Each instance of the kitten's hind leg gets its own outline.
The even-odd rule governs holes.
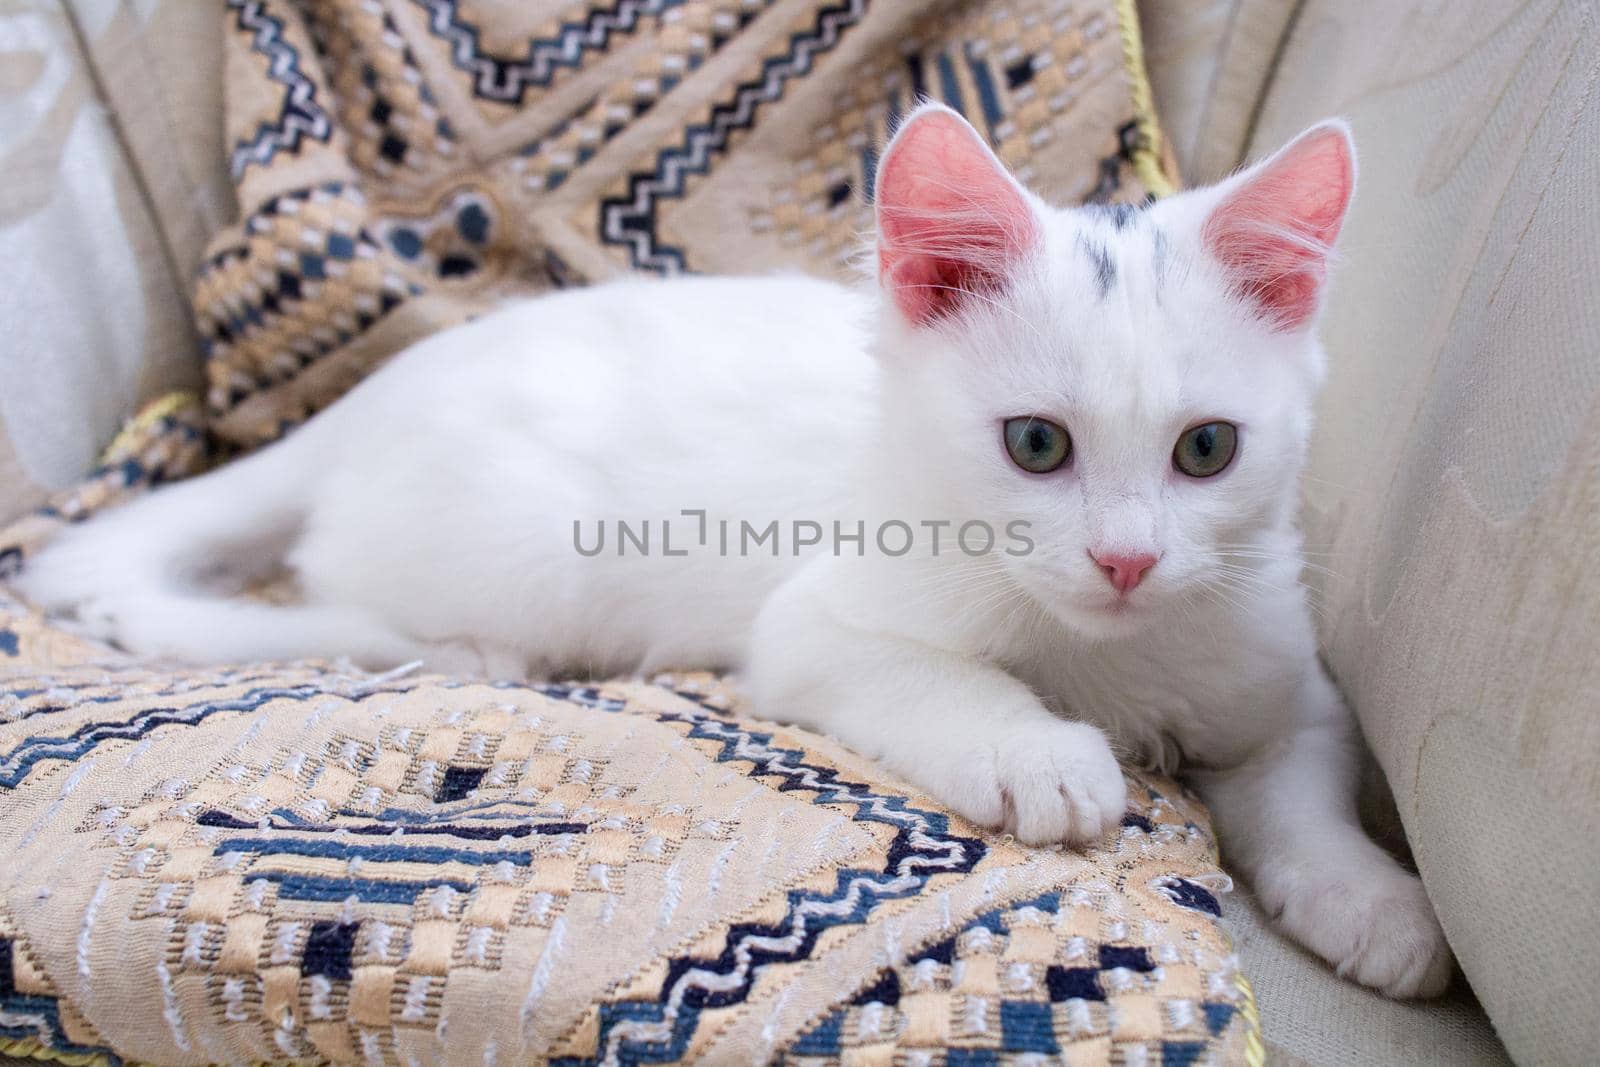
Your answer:
[[[1358,738],[1352,718],[1319,666],[1312,662],[1300,687],[1299,729],[1269,745],[1236,769],[1192,773],[1191,777],[1212,811],[1224,858],[1250,878],[1258,899],[1286,932],[1332,964],[1339,974],[1395,997],[1433,996],[1445,991],[1452,971],[1452,955],[1420,881],[1365,835],[1356,808]]]

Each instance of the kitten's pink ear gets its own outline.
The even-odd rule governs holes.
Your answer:
[[[976,132],[957,112],[931,102],[920,107],[905,120],[885,151],[876,176],[879,279],[907,320],[919,327],[958,310],[974,295],[1001,289],[1009,272],[1037,239],[1037,220],[1024,192]]]
[[[1276,328],[1289,331],[1309,324],[1319,307],[1330,251],[1344,220],[1354,187],[1354,149],[1347,126],[1337,120],[1313,126],[1276,154],[1224,186],[1227,191],[1204,225],[1203,236],[1206,247],[1224,266],[1241,295],[1255,305]]]

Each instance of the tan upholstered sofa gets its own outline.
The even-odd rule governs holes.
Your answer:
[[[1321,593],[1327,662],[1354,705],[1395,796],[1418,866],[1468,978],[1509,1054],[1524,1063],[1593,1063],[1600,1045],[1600,1007],[1591,973],[1600,918],[1600,572],[1600,319],[1594,270],[1600,230],[1600,100],[1593,94],[1600,47],[1592,4],[1223,0],[1143,4],[1150,69],[1166,125],[1188,180],[1209,180],[1324,114],[1350,119],[1361,152],[1358,191],[1325,330],[1332,363],[1305,493],[1304,521],[1318,566],[1307,577]],[[1472,1062],[1495,1055],[1487,1028],[1463,1007],[1383,1005],[1306,967],[1298,954],[1246,919],[1240,933],[1274,1043],[1311,1062],[1342,1062],[1340,1048],[1363,1049],[1372,1062]]]
[[[1400,822],[1467,978],[1444,1003],[1396,1005],[1343,982],[1273,933],[1242,892],[1226,905],[1277,1063],[1582,1063],[1600,1056],[1600,1004],[1590,972],[1600,954],[1600,459],[1600,312],[1594,305],[1600,236],[1600,32],[1586,2],[1267,0],[1162,0],[1142,4],[1150,71],[1166,130],[1186,180],[1208,181],[1324,114],[1346,115],[1361,147],[1360,186],[1325,331],[1333,361],[1304,506],[1329,664],[1356,708],[1395,798]],[[207,237],[233,214],[218,112],[220,4],[173,0],[132,3],[24,0],[0,5],[0,523],[75,480],[140,401],[191,382],[199,371],[186,291]]]

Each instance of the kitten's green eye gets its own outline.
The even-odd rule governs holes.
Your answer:
[[[1061,426],[1036,416],[1009,418],[1003,428],[1005,445],[1013,461],[1024,470],[1034,473],[1048,473],[1062,466],[1070,457],[1072,445],[1068,432]]]
[[[1227,467],[1235,456],[1237,444],[1237,431],[1233,424],[1218,421],[1196,426],[1184,432],[1178,440],[1173,453],[1173,465],[1184,474],[1197,478],[1206,478],[1216,475]]]

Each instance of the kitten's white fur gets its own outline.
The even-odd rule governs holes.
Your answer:
[[[1228,857],[1287,931],[1356,980],[1400,997],[1441,991],[1452,959],[1420,884],[1360,831],[1353,803],[1358,739],[1351,716],[1320,666],[1304,591],[1294,501],[1324,356],[1309,327],[1266,324],[1207,248],[1203,229],[1220,204],[1258,171],[1153,204],[1137,218],[1050,208],[1025,193],[1033,251],[997,266],[1005,284],[960,295],[960,314],[914,324],[896,300],[808,278],[629,280],[524,302],[417,344],[279,445],[68,530],[28,564],[17,584],[46,608],[76,613],[126,648],[200,662],[343,655],[377,668],[419,658],[441,668],[514,676],[709,664],[745,670],[754,712],[835,734],[980,824],[1007,827],[1028,843],[1095,841],[1118,826],[1127,798],[1115,754],[1171,771],[1182,763],[1211,807]],[[716,552],[721,520],[866,523],[865,554],[791,551]],[[1024,475],[1001,447],[1000,421],[1033,413],[1068,426],[1075,446],[1069,473]],[[1172,471],[1172,444],[1188,425],[1220,417],[1240,425],[1240,455],[1222,477],[1193,481]],[[1032,554],[951,552],[955,525],[1027,521]],[[1151,549],[1161,560],[1129,596],[1117,596],[1088,552],[1104,545]],[[276,607],[221,595],[279,560],[296,571],[306,604]],[[892,518],[918,530],[918,549],[898,559],[876,552],[871,531]],[[653,525],[652,554],[616,554],[616,520]],[[614,537],[593,559],[574,551],[573,522],[591,539],[603,519]],[[961,121],[934,105],[909,118],[895,143],[922,124]],[[921,523],[950,519],[937,557]],[[683,509],[705,509],[709,535],[703,547]],[[687,556],[662,554],[663,519]]]

